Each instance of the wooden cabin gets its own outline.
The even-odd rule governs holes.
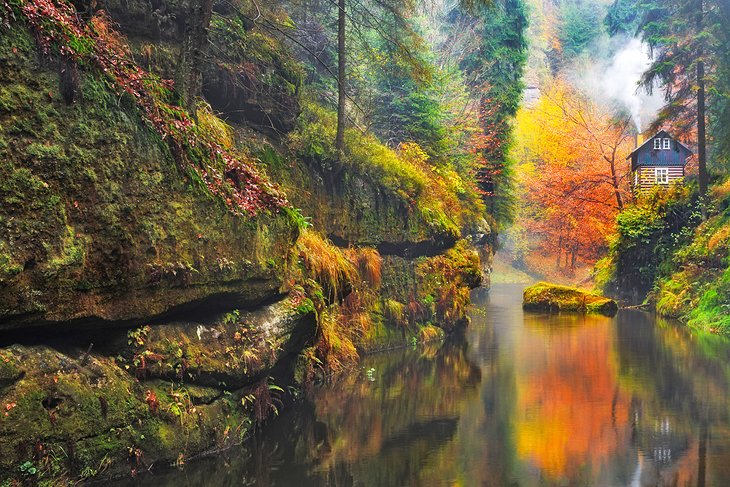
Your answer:
[[[663,130],[641,143],[637,139],[637,148],[626,158],[631,160],[631,168],[634,190],[641,192],[648,190],[657,185],[667,187],[677,181],[683,181],[685,176],[685,167],[688,159],[693,153],[690,149],[673,137],[667,132]]]

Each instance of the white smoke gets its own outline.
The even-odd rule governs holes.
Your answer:
[[[638,132],[641,133],[649,123],[655,119],[659,110],[664,106],[665,102],[660,89],[654,89],[650,95],[643,87],[639,87],[640,80],[645,71],[650,67],[652,60],[648,46],[639,39],[623,37],[612,39],[609,51],[615,53],[607,59],[590,63],[579,70],[579,84],[597,101],[603,104],[617,106],[625,110],[630,114]]]

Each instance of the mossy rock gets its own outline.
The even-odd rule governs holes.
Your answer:
[[[254,424],[251,408],[243,405],[242,398],[252,395],[252,388],[238,390],[221,386],[215,388],[198,386],[163,380],[139,381],[117,358],[95,353],[88,354],[82,349],[60,351],[47,346],[14,346],[0,349],[0,369],[3,378],[0,384],[0,485],[72,485],[76,480],[99,476],[104,477],[144,470],[152,464],[165,465],[204,453],[238,444]],[[32,480],[20,465],[32,467]]]
[[[523,309],[530,311],[541,311],[558,312],[562,311],[592,313],[613,317],[618,312],[618,305],[614,300],[572,287],[540,282],[524,290],[523,301]]]
[[[59,76],[52,60],[40,61],[31,34],[18,26],[0,31],[0,135],[0,270],[0,330],[71,321],[89,327],[140,323],[184,305],[214,302],[241,307],[254,306],[280,295],[287,271],[289,252],[299,233],[291,212],[273,212],[250,218],[233,215],[221,199],[211,194],[187,169],[179,167],[166,145],[143,121],[128,99],[118,100],[92,71],[81,73],[81,99],[69,106],[58,94]]]
[[[299,315],[288,298],[262,307],[252,311],[233,311],[208,322],[177,322],[156,326],[145,326],[129,332],[127,342],[115,344],[111,347],[118,351],[125,368],[141,379],[162,379],[196,386],[220,388],[222,383],[228,388],[236,389],[249,385],[263,376],[288,356],[296,356],[303,347],[313,339],[316,326],[313,314]]]

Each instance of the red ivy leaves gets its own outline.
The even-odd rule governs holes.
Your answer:
[[[35,34],[39,46],[45,55],[57,54],[100,70],[118,93],[130,95],[146,121],[165,141],[181,166],[188,165],[199,174],[209,190],[224,200],[231,211],[238,215],[254,216],[265,210],[276,210],[290,205],[282,191],[259,171],[253,163],[224,148],[201,132],[183,109],[166,101],[172,88],[172,81],[159,79],[134,63],[126,41],[111,26],[111,21],[103,11],[98,12],[89,22],[82,22],[71,4],[63,0],[20,0],[13,9],[6,0],[0,0],[0,20],[7,24],[19,17],[25,20]],[[216,171],[214,162],[223,162],[223,175]],[[194,158],[211,164],[192,162]]]

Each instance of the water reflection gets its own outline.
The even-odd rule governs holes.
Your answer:
[[[439,347],[404,350],[368,357],[360,370],[316,391],[312,399],[283,414],[248,449],[238,450],[141,481],[156,485],[437,486],[499,486],[508,485],[693,486],[730,485],[730,345],[721,338],[695,334],[639,312],[620,312],[616,319],[573,316],[523,315],[520,306],[521,288],[501,284],[488,293],[477,293],[472,326],[465,334]]]

